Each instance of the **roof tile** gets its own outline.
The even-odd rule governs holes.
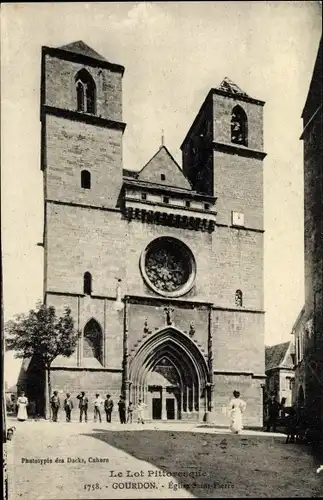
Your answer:
[[[107,62],[105,58],[90,47],[81,40],[68,44],[57,48],[67,51],[75,53],[84,55],[96,59]]]
[[[247,93],[246,93],[237,85],[227,77],[224,78],[224,79],[218,87],[215,87],[219,90],[220,90],[233,94],[243,95],[244,96],[249,97]]]
[[[276,368],[293,368],[293,364],[292,360],[290,356],[287,357],[286,364],[283,365],[283,362],[291,343],[289,342],[282,343],[271,346],[265,348],[265,371],[267,371]]]

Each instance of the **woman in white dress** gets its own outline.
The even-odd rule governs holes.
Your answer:
[[[231,432],[236,433],[234,434],[239,434],[243,428],[243,418],[242,416],[244,412],[246,407],[246,403],[240,398],[240,391],[234,391],[233,394],[234,397],[231,400],[228,406],[228,414],[231,420],[230,427]]]
[[[18,409],[17,420],[20,421],[24,421],[28,419],[27,411],[28,401],[27,397],[26,397],[24,392],[23,391],[17,401]]]

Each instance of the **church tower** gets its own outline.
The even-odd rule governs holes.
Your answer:
[[[219,87],[210,90],[182,145],[183,169],[196,191],[216,197],[217,214],[216,229],[212,236],[212,257],[209,263],[213,281],[209,298],[213,304],[213,366],[214,374],[213,399],[218,421],[222,420],[218,410],[234,389],[238,389],[246,399],[255,403],[250,419],[262,425],[261,386],[264,379],[264,321],[263,244],[264,229],[263,214],[263,160],[266,155],[263,149],[263,101],[250,97],[229,79],[225,78]]]
[[[122,183],[122,137],[125,125],[122,121],[122,78],[124,71],[123,67],[109,62],[81,41],[58,48],[43,47],[42,54],[41,109],[42,137],[42,168],[45,174],[45,196],[46,200],[110,208],[115,208]],[[109,190],[105,189],[109,183]]]
[[[118,242],[123,241],[116,223],[120,220],[119,197],[123,182],[122,159],[122,141],[125,125],[122,121],[122,79],[124,67],[110,62],[81,41],[57,48],[42,47],[41,95],[41,163],[44,179],[44,295],[46,303],[55,306],[59,314],[65,306],[70,308],[77,328],[82,334],[75,354],[69,358],[57,358],[52,365],[53,387],[76,392],[83,388],[89,393],[108,388],[107,377],[113,377],[120,392],[122,373],[122,343],[114,339],[123,337],[120,331],[122,322],[115,312],[109,314],[112,304],[111,298],[115,299],[117,280],[122,278],[122,262],[117,262],[110,249],[118,250]],[[108,315],[110,324],[108,329],[105,323]],[[107,345],[113,345],[108,356]]]

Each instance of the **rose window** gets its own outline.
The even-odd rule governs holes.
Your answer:
[[[142,257],[142,271],[147,283],[153,290],[162,295],[171,296],[176,296],[184,294],[190,289],[193,284],[195,273],[195,264],[193,256],[188,247],[178,240],[174,238],[159,238],[151,243],[147,248]]]

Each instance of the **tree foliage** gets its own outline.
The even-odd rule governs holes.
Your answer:
[[[74,322],[69,308],[65,308],[64,312],[62,316],[57,316],[55,308],[44,304],[38,303],[35,309],[30,310],[28,314],[22,314],[16,315],[14,320],[8,321],[5,326],[6,337],[6,345],[8,350],[14,350],[16,358],[29,358],[35,356],[44,363],[45,367],[49,368],[53,360],[60,355],[67,357],[71,356],[75,350],[79,334],[74,327]]]

